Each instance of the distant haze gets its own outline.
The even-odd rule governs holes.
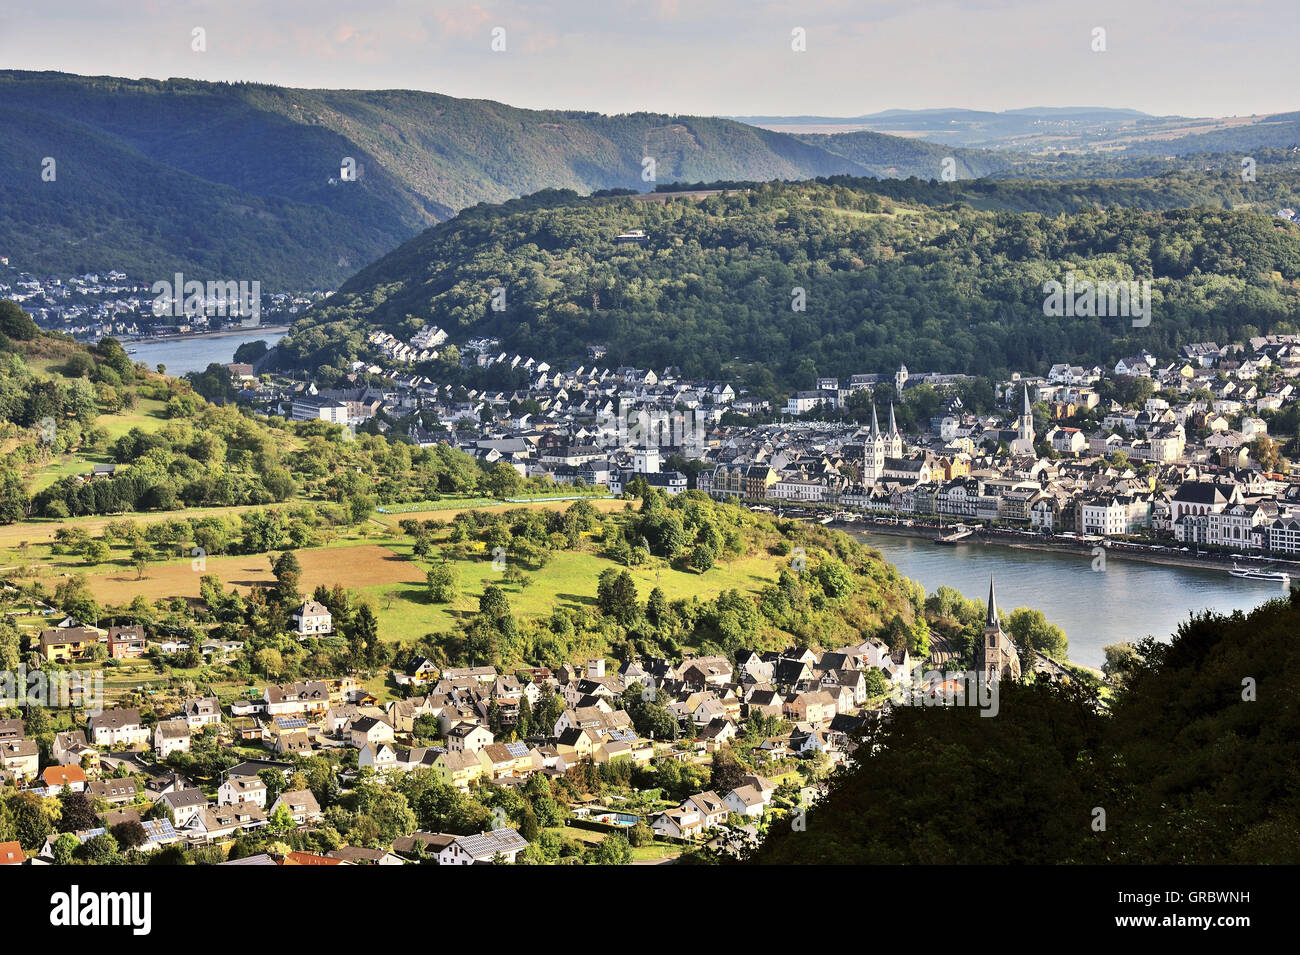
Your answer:
[[[502,0],[478,2],[386,0],[198,0],[181,4],[152,0],[65,0],[56,4],[12,4],[0,9],[0,67],[156,78],[173,76],[325,88],[411,88],[495,100],[523,107],[766,116],[857,116],[891,108],[963,107],[989,110],[1041,106],[1123,106],[1158,115],[1221,116],[1289,111],[1298,108],[1300,5],[1291,0],[1089,0],[968,0],[922,4],[911,0],[802,0],[798,3],[724,0]],[[791,51],[791,30],[805,29],[807,52]],[[505,28],[505,52],[491,52],[492,30]],[[1107,52],[1092,52],[1092,32],[1105,28]],[[191,50],[193,29],[205,30],[206,52]]]

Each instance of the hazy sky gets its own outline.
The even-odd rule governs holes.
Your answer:
[[[258,81],[300,87],[422,89],[531,107],[711,114],[854,115],[895,107],[1111,106],[1199,116],[1273,112],[1300,108],[1300,2],[1293,0],[823,0],[787,3],[758,0],[423,0],[173,0],[0,0],[0,67],[112,75]],[[805,29],[807,52],[793,52],[791,30]],[[1106,52],[1091,51],[1095,27],[1106,30]],[[191,50],[194,28],[206,31],[206,52]],[[492,31],[505,28],[505,52],[492,52]]]

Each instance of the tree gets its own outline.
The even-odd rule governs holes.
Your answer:
[[[142,538],[133,547],[131,557],[132,563],[136,570],[138,580],[143,578],[146,571],[152,558],[152,552],[146,542]]]
[[[23,480],[16,470],[9,467],[0,467],[0,524],[9,524],[19,522],[26,516],[30,503]]]
[[[695,546],[691,553],[690,562],[691,567],[701,573],[705,572],[713,566],[716,560],[716,552],[714,548],[706,544],[702,543]]]
[[[1008,616],[1007,633],[1013,639],[1021,656],[1022,664],[1026,670],[1033,657],[1033,651],[1038,651],[1056,659],[1065,659],[1068,651],[1068,642],[1063,629],[1048,622],[1042,611],[1029,608],[1017,608]]]
[[[102,540],[95,539],[89,542],[86,547],[84,553],[85,561],[87,565],[96,565],[104,562],[108,560],[110,556],[110,549],[108,544]]]
[[[507,498],[517,496],[524,486],[524,479],[514,467],[504,462],[499,462],[491,469],[486,480],[486,488],[491,495],[497,498]]]
[[[293,550],[286,550],[272,560],[272,572],[277,582],[275,590],[276,596],[281,605],[287,607],[295,606],[301,601],[301,566]]]
[[[428,573],[426,579],[430,599],[437,603],[449,603],[456,600],[460,592],[460,578],[459,571],[456,565],[448,560],[434,566]]]
[[[136,849],[148,842],[148,833],[140,821],[132,819],[114,825],[111,830],[112,836],[120,848],[126,850]]]
[[[280,803],[271,814],[268,821],[268,828],[277,835],[284,835],[294,830],[296,826],[292,814],[287,805]]]
[[[498,621],[503,620],[511,615],[510,605],[505,591],[497,585],[489,585],[481,596],[479,603],[479,613],[491,621]]]
[[[615,833],[604,837],[591,851],[588,857],[589,864],[600,865],[628,865],[633,859],[632,849],[627,840],[622,834]]]
[[[373,665],[377,662],[381,644],[377,619],[369,603],[362,603],[358,608],[349,633],[349,647],[355,666],[359,663]]]
[[[738,761],[730,748],[726,748],[717,751],[714,755],[711,768],[711,788],[722,796],[739,787],[746,772],[744,768]]]
[[[59,797],[61,808],[59,827],[60,832],[74,832],[98,827],[101,823],[89,798],[83,793],[64,790]]]

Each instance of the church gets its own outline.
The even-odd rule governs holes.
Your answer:
[[[1022,410],[1017,422],[1015,439],[1010,442],[1009,450],[1013,456],[1026,455],[1032,455],[1036,453],[1034,448],[1035,436],[1034,421],[1028,391],[1028,386],[1024,386]]]
[[[976,651],[974,664],[976,672],[988,682],[997,682],[1007,677],[1017,681],[1021,678],[1021,665],[1016,647],[1011,639],[1002,629],[997,609],[993,577],[991,576],[984,637],[980,648]]]
[[[902,458],[904,451],[904,444],[902,436],[897,427],[892,401],[890,407],[889,433],[882,433],[879,424],[875,405],[872,406],[872,417],[870,429],[864,440],[864,450],[862,470],[862,483],[869,488],[885,478],[886,458]]]

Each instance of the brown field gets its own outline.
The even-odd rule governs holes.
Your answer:
[[[100,603],[127,604],[138,594],[151,601],[174,596],[197,598],[202,573],[215,575],[227,586],[246,593],[252,586],[273,583],[269,558],[264,555],[208,558],[204,572],[195,572],[187,561],[149,567],[143,580],[136,580],[134,570],[88,576],[88,584]],[[302,591],[309,592],[319,584],[332,586],[337,583],[351,589],[395,583],[422,583],[426,577],[421,569],[384,546],[361,544],[296,551],[302,570]]]

